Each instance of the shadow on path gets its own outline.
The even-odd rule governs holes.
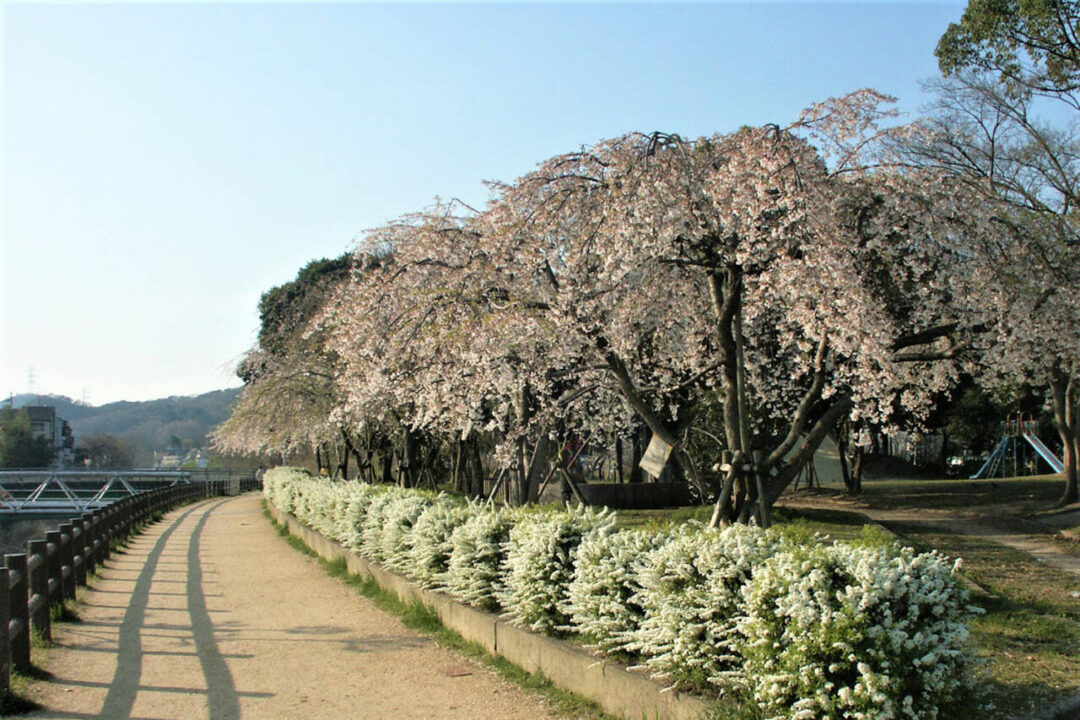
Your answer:
[[[99,716],[106,718],[129,719],[139,687],[143,657],[141,635],[150,596],[150,589],[158,562],[171,536],[184,520],[199,508],[193,507],[177,517],[171,526],[165,530],[154,545],[137,577],[130,599],[118,632],[117,667]]]
[[[196,651],[206,683],[208,702],[209,717],[226,719],[239,718],[240,714],[239,701],[232,675],[215,641],[213,627],[202,589],[202,571],[199,554],[199,544],[202,532],[210,513],[230,501],[226,500],[216,504],[200,518],[190,538],[188,548],[187,590],[188,608]]]
[[[207,689],[209,718],[239,718],[239,701],[232,675],[215,641],[213,627],[203,591],[203,576],[199,554],[199,544],[203,528],[210,514],[229,500],[222,500],[207,509],[205,505],[196,506],[179,515],[156,541],[136,579],[118,634],[117,667],[99,716],[119,720],[133,720],[131,713],[140,689],[151,689],[140,686],[144,652],[142,645],[142,637],[146,628],[146,614],[151,596],[150,589],[164,553],[165,548],[174,532],[196,511],[204,510],[188,542],[186,561],[187,566],[186,593],[191,632]],[[186,692],[205,692],[201,690],[186,690]]]

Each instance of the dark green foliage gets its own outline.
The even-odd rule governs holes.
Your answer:
[[[296,279],[273,288],[263,294],[259,303],[260,320],[259,347],[273,356],[287,353],[287,347],[297,331],[302,330],[326,301],[326,293],[340,282],[348,278],[352,268],[352,254],[348,253],[333,259],[320,259],[311,261],[298,272]]]
[[[969,68],[998,74],[1006,84],[1047,92],[1070,92],[1080,87],[1080,44],[1075,31],[1080,24],[1080,7],[1075,0],[970,0],[960,22],[951,24],[940,40],[935,52],[943,75],[952,75]]]
[[[98,433],[89,435],[80,440],[76,449],[76,465],[82,464],[88,460],[91,467],[104,468],[128,468],[133,467],[133,454],[124,441],[116,436],[104,433]]]
[[[0,412],[0,468],[44,468],[49,466],[56,454],[50,438],[34,437],[28,413],[24,410],[15,410],[5,406]]]

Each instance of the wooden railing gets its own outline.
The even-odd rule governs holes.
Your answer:
[[[11,670],[26,674],[31,670],[31,633],[36,632],[46,640],[51,640],[51,607],[76,599],[78,586],[86,587],[88,575],[109,558],[113,543],[123,540],[158,513],[186,501],[227,494],[238,489],[242,492],[259,488],[259,480],[246,478],[239,481],[215,480],[178,484],[146,491],[59,524],[56,530],[47,532],[42,537],[26,541],[26,553],[6,554],[0,572],[0,693],[8,692]]]

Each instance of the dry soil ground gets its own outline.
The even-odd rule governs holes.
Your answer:
[[[57,626],[43,669],[51,679],[32,683],[27,695],[43,707],[25,718],[185,719],[278,718],[557,718],[542,700],[506,683],[481,666],[438,646],[434,640],[414,633],[287,545],[264,517],[258,493],[213,499],[172,511],[113,557],[80,598],[79,622]]]

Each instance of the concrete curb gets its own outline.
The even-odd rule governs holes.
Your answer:
[[[623,665],[596,657],[573,645],[516,627],[496,615],[461,604],[442,593],[424,590],[402,577],[393,573],[328,539],[290,515],[267,503],[271,515],[327,562],[344,559],[350,573],[370,576],[383,588],[394,593],[404,602],[419,602],[435,611],[445,626],[527,671],[541,673],[559,687],[594,701],[607,713],[628,720],[696,720],[705,714],[710,706],[700,697],[676,691],[664,691],[663,685],[647,677],[628,671]]]

